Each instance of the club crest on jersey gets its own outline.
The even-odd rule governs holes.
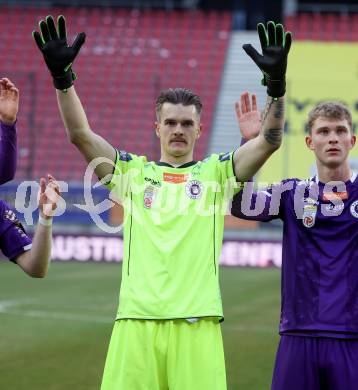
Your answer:
[[[357,200],[353,202],[350,207],[350,211],[352,216],[356,218],[358,218],[358,200]]]
[[[186,183],[185,189],[187,196],[192,199],[198,199],[201,197],[202,193],[203,187],[202,183],[196,180],[192,180]]]
[[[145,208],[150,209],[152,206],[155,196],[155,189],[154,187],[150,185],[151,186],[147,186],[144,191],[144,195],[143,204]]]
[[[310,228],[314,226],[317,212],[317,206],[310,204],[304,206],[303,216],[302,218],[302,222],[305,227]]]

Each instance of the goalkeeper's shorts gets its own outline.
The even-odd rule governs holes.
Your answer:
[[[202,318],[195,322],[191,323],[184,319],[172,320],[117,320],[115,323],[106,360],[101,390],[226,390],[226,377],[224,356],[220,324],[216,318]]]

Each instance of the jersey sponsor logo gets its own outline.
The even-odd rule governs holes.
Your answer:
[[[353,202],[350,207],[350,211],[352,216],[356,218],[358,218],[358,200],[357,200]]]
[[[307,205],[314,206],[319,204],[318,200],[308,197],[305,201],[306,204],[307,202]]]
[[[154,187],[150,185],[151,186],[147,186],[144,191],[144,195],[143,204],[145,208],[150,209],[152,206],[155,196],[156,192]]]
[[[192,177],[199,176],[201,172],[201,163],[197,163],[193,168],[191,172],[191,175]]]
[[[127,162],[131,160],[132,160],[132,158],[130,154],[124,151],[119,151],[119,159],[122,161],[127,161]]]
[[[302,220],[303,225],[308,228],[310,228],[314,226],[317,212],[317,206],[309,204],[310,205],[305,205],[304,208]]]
[[[202,195],[203,186],[202,183],[196,180],[191,180],[193,181],[190,181],[186,184],[185,189],[187,196],[192,199],[199,199]]]
[[[165,172],[163,174],[163,180],[166,182],[177,184],[183,183],[187,181],[189,176],[188,174],[181,174]]]
[[[325,200],[330,200],[328,201],[336,200],[340,200],[338,199],[344,200],[348,199],[348,194],[345,190],[345,192],[324,192],[323,195],[322,199]]]
[[[344,204],[337,204],[339,205],[331,204],[327,204],[329,205],[325,205],[325,209],[329,212],[334,211],[341,213],[342,212],[344,208]]]
[[[145,177],[144,180],[151,183],[154,186],[161,187],[161,182],[158,181],[148,177]]]
[[[230,159],[231,153],[232,152],[230,152],[223,154],[219,155],[219,159],[221,162],[228,161]]]

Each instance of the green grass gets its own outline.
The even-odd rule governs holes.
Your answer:
[[[10,263],[0,262],[1,281],[0,286],[0,390],[95,390],[99,389],[106,352],[117,307],[121,268],[119,264],[104,264],[52,263],[48,277],[42,280],[32,279],[23,274],[19,268]],[[279,269],[253,269],[221,268],[221,282],[225,316],[223,329],[229,390],[254,390],[269,389],[277,340],[277,326],[279,315]]]

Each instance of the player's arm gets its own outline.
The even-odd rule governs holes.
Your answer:
[[[274,152],[280,147],[282,140],[285,119],[284,114],[284,102],[283,97],[275,101],[272,97],[268,97],[262,117],[262,126],[259,135],[247,142],[235,151],[234,158],[235,173],[238,179],[243,182],[247,181],[253,177],[271,155]]]
[[[5,78],[0,78],[0,125],[1,129],[0,152],[0,184],[3,184],[13,179],[16,173],[17,153],[17,139],[15,122],[17,117],[19,102],[19,91],[9,79]]]
[[[45,276],[48,270],[51,256],[52,228],[52,219],[53,213],[56,208],[60,193],[58,184],[52,176],[48,174],[48,182],[47,187],[45,178],[40,178],[39,215],[39,219],[34,236],[31,249],[17,256],[15,261],[29,276],[41,278]]]
[[[253,191],[253,187],[252,178],[250,178],[243,189],[234,196],[231,208],[231,213],[232,215],[242,219],[264,222],[277,218],[278,214],[272,215],[270,213],[271,195],[271,190],[261,190],[257,192]],[[250,99],[250,94],[246,92],[240,95],[240,102],[235,102],[235,110],[238,123],[242,138],[241,145],[244,145],[246,142],[255,138],[260,134],[261,128],[261,115],[257,105],[257,99],[255,94],[251,94],[251,102]],[[259,201],[263,207],[260,207],[262,211],[254,215],[248,211],[253,210],[258,206]]]
[[[270,205],[272,201],[277,202],[277,199],[272,199],[271,189],[264,189],[256,192],[252,191],[253,182],[249,182],[245,184],[244,189],[237,193],[234,197],[231,206],[231,213],[232,215],[241,219],[263,222],[267,222],[280,217],[280,204],[276,205],[276,207]],[[258,213],[254,211],[258,209]]]
[[[65,125],[68,138],[78,149],[85,158],[88,163],[94,159],[99,157],[103,157],[115,163],[116,153],[114,147],[103,138],[91,130],[84,110],[79,98],[73,85],[65,92],[56,89],[58,103],[62,119]],[[107,177],[106,181],[109,181],[110,176],[113,172],[113,164],[104,162],[96,166],[95,172],[99,178]]]
[[[95,158],[102,158],[108,161],[97,165],[95,170],[98,177],[101,178],[105,177],[108,182],[113,171],[113,163],[116,158],[116,152],[112,146],[105,140],[91,130],[84,110],[73,86],[73,82],[76,76],[72,69],[72,65],[81,47],[85,41],[85,32],[79,33],[71,46],[68,45],[65,19],[63,16],[59,16],[56,29],[55,23],[51,15],[40,22],[40,29],[41,33],[34,31],[33,36],[37,45],[44,57],[47,66],[53,78],[53,82],[57,92],[57,99],[61,115],[66,128],[68,138],[79,150],[85,158],[87,162],[91,162]]]
[[[262,71],[264,75],[263,83],[267,86],[267,102],[262,117],[262,125],[261,130],[258,136],[236,150],[234,154],[234,164],[235,174],[238,180],[244,182],[250,179],[260,168],[265,162],[281,145],[285,119],[285,106],[284,97],[286,84],[285,79],[287,64],[287,58],[291,43],[291,33],[285,33],[281,24],[276,25],[272,22],[268,22],[267,30],[263,24],[258,24],[258,31],[262,49],[262,55],[257,52],[251,45],[243,45],[244,49]]]

